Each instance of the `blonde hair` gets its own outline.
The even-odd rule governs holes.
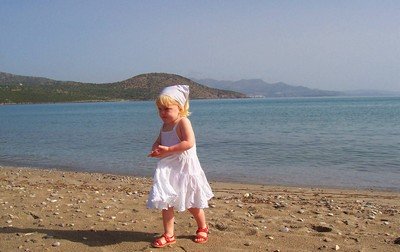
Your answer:
[[[182,105],[171,97],[167,95],[159,95],[156,100],[156,103],[157,107],[167,107],[171,105],[177,105],[179,109],[179,112],[180,116],[184,117],[188,117],[190,115],[189,106],[189,99],[187,99],[183,107],[182,106]]]

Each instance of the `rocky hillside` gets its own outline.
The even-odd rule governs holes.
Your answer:
[[[112,83],[111,86],[123,90],[127,93],[133,92],[138,99],[154,99],[164,87],[177,84],[188,85],[190,86],[190,97],[193,99],[206,99],[229,98],[242,98],[246,97],[245,95],[237,92],[224,90],[213,88],[208,87],[197,83],[187,78],[178,75],[161,73],[150,73],[139,75],[134,77],[120,82]]]
[[[180,84],[189,85],[191,90],[191,99],[207,99],[230,98],[242,98],[247,95],[232,91],[228,91],[207,87],[197,83],[189,79],[178,75],[162,73],[152,73],[139,75],[123,81],[112,83],[105,83],[101,84],[51,80],[47,78],[23,76],[0,72],[0,103],[37,103],[60,102],[104,101],[127,100],[150,100],[155,98],[162,88],[169,85]]]

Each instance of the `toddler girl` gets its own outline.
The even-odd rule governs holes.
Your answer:
[[[187,209],[193,216],[197,223],[198,227],[194,241],[197,243],[205,243],[208,239],[208,228],[206,224],[205,215],[203,208],[208,208],[208,201],[214,196],[197,157],[195,140],[195,136],[190,122],[187,117],[189,114],[189,86],[185,85],[175,85],[163,89],[156,101],[160,118],[163,122],[159,135],[152,147],[150,157],[160,158],[153,178],[154,182],[150,192],[147,204],[148,208],[153,208],[162,209],[162,216],[163,220],[164,234],[152,243],[153,247],[160,248],[176,242],[174,232],[174,209],[181,212]]]

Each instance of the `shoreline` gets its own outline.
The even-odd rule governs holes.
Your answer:
[[[384,187],[365,187],[361,186],[355,187],[341,186],[319,185],[295,184],[281,184],[250,182],[238,180],[220,179],[209,179],[206,172],[207,178],[209,182],[218,183],[237,184],[257,186],[276,187],[294,188],[321,189],[330,190],[363,191],[390,192],[400,193],[400,188]],[[132,173],[112,173],[105,171],[80,171],[73,168],[66,167],[62,168],[50,167],[23,166],[3,164],[0,164],[0,168],[21,169],[44,170],[51,170],[61,172],[87,173],[102,174],[112,175],[119,176],[125,176],[152,179],[152,176],[148,176],[136,175]]]
[[[297,251],[330,251],[334,250],[347,251],[400,251],[400,193],[389,191],[293,187],[221,182],[210,181],[215,197],[209,201],[211,207],[205,210],[208,224],[210,228],[210,239],[206,244],[200,245],[191,241],[197,228],[188,211],[176,214],[175,227],[177,243],[166,248],[163,251]],[[160,211],[146,209],[146,199],[152,183],[151,178],[109,174],[20,167],[0,167],[0,251],[50,251],[56,249],[62,251],[154,251],[150,244],[154,237],[163,233]]]

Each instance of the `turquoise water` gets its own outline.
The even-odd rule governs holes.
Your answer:
[[[199,158],[209,180],[282,185],[340,187],[357,188],[374,188],[400,190],[400,98],[309,98],[275,99],[207,100],[191,100],[191,120],[196,134]],[[159,131],[160,123],[153,102],[120,102],[118,103],[85,103],[0,106],[0,165],[8,165],[53,168],[81,171],[91,171],[144,176],[151,176],[154,170],[156,160],[145,157]]]

